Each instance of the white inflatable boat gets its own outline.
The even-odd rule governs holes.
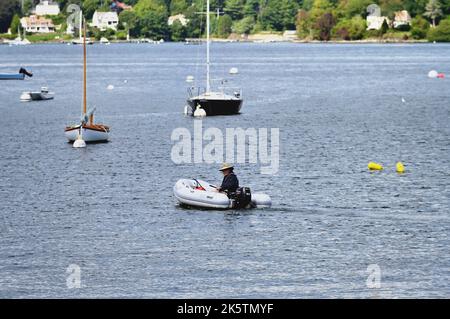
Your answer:
[[[248,202],[244,203],[244,208],[238,199],[230,199],[226,194],[217,192],[217,187],[201,180],[191,179],[181,179],[174,185],[174,195],[181,204],[197,207],[211,209],[226,209],[249,208],[266,208],[271,207],[272,204],[270,196],[263,194],[248,194],[247,198]]]

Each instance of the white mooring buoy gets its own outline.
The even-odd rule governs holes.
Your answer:
[[[186,82],[189,83],[193,83],[195,79],[194,76],[190,75],[188,77],[187,75]]]
[[[230,69],[229,74],[233,75],[237,75],[239,72],[238,68],[234,67]]]
[[[205,110],[201,108],[200,104],[199,106],[198,104],[194,113],[194,117],[206,117],[207,115]]]
[[[83,140],[82,135],[83,134],[78,134],[77,139],[74,141],[73,146],[75,148],[85,148],[86,146],[86,142]]]

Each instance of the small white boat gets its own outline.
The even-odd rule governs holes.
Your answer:
[[[82,32],[83,28],[82,30],[83,18],[83,13],[80,9],[80,15],[79,20],[80,24],[79,27],[79,38],[77,39],[73,39],[72,42],[73,45],[91,45],[95,43],[89,39],[85,37],[83,38],[81,30]]]
[[[6,40],[5,43],[9,43],[10,46],[14,45],[18,46],[23,45],[28,45],[32,43],[27,39],[26,40],[25,33],[25,29],[23,32],[23,38],[21,37],[20,32],[20,27],[18,27],[18,37],[17,37],[13,40]]]
[[[107,38],[103,37],[100,39],[100,43],[105,45],[109,45],[110,43],[110,42]]]
[[[249,190],[237,198],[230,199],[225,193],[218,192],[216,186],[212,185],[205,181],[193,179],[180,179],[175,185],[173,189],[174,195],[181,204],[208,209],[228,209],[251,208],[266,208],[271,207],[272,203],[270,196],[263,194],[250,194]]]
[[[41,91],[33,92],[23,92],[21,96],[20,95],[20,100],[24,102],[31,101],[37,101],[50,100],[54,98],[54,93],[49,91],[47,87],[43,87],[42,86]]]

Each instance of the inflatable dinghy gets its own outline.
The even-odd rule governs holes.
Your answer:
[[[272,204],[270,196],[263,194],[251,194],[250,189],[245,187],[238,189],[236,193],[229,197],[224,193],[217,192],[217,187],[201,180],[191,179],[181,179],[174,185],[174,195],[180,203],[185,205],[209,209],[235,209],[258,208],[266,208],[271,207]]]

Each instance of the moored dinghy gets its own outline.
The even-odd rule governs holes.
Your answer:
[[[201,180],[191,179],[181,179],[174,185],[174,195],[180,203],[185,205],[190,206],[208,209],[233,209],[256,208],[266,208],[271,207],[272,203],[270,196],[263,194],[251,194],[249,188],[241,188],[245,191],[241,194],[232,199],[231,199],[224,193],[217,192],[217,187]]]
[[[94,116],[95,108],[91,109],[88,113],[87,108],[87,72],[86,49],[86,24],[85,22],[83,32],[83,58],[83,93],[82,114],[81,118],[80,123],[75,125],[69,126],[65,128],[65,134],[67,139],[71,142],[73,142],[80,139],[80,136],[86,142],[107,142],[109,138],[109,133],[110,129],[109,126],[94,123]]]

